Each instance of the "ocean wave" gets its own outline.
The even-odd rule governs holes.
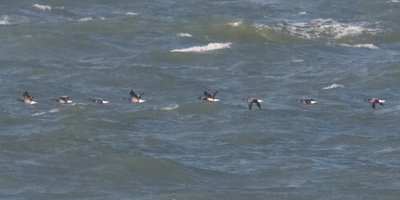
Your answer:
[[[138,15],[138,13],[132,12],[127,12],[124,14],[130,16],[134,16]]]
[[[52,9],[52,7],[48,5],[46,5],[34,4],[33,7],[44,11],[50,10],[49,11],[53,10]]]
[[[2,15],[4,16],[0,16],[0,25],[7,25],[18,24],[25,23],[29,21],[29,18],[21,16],[14,16]]]
[[[188,33],[180,33],[176,35],[179,37],[192,37],[192,35]]]
[[[259,29],[265,29],[265,28],[274,30],[278,32],[288,33],[293,36],[302,38],[303,39],[317,39],[326,37],[335,39],[339,39],[350,36],[358,36],[364,34],[369,34],[373,35],[382,31],[374,28],[368,28],[369,24],[365,22],[355,23],[341,23],[331,19],[312,19],[314,20],[300,22],[298,21],[294,21],[286,20],[283,22],[272,25],[255,24],[255,27]]]
[[[32,114],[33,117],[42,115],[46,113],[47,112],[40,112]]]
[[[94,19],[91,17],[85,17],[87,18],[82,18],[77,21],[81,22],[91,21]]]
[[[334,83],[328,86],[323,88],[325,90],[337,88],[344,88],[344,85]]]
[[[54,109],[52,109],[47,112],[40,112],[32,114],[33,118],[34,117],[46,114],[47,113],[55,113],[60,112],[60,109],[56,108]]]
[[[0,18],[0,25],[9,25],[12,24],[8,21],[9,17],[6,15],[2,16]]]
[[[227,24],[234,27],[237,27],[241,25],[242,23],[242,21],[236,21],[238,22],[232,22]]]
[[[293,58],[292,63],[301,63],[305,61],[302,59],[294,59]]]
[[[174,110],[180,107],[178,106],[180,105],[175,104],[177,105],[169,106],[161,108],[161,110],[168,111]]]
[[[204,46],[195,46],[187,48],[180,49],[176,49],[169,51],[172,52],[204,52],[216,50],[228,48],[230,48],[232,43],[210,43]]]
[[[378,49],[378,47],[372,44],[357,44],[353,45],[345,44],[339,44],[342,46],[346,47],[361,48],[377,49]]]

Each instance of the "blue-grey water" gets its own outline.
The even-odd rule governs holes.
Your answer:
[[[400,0],[357,0],[353,1],[307,0],[225,0],[221,1],[199,0],[134,1],[126,0],[113,1],[103,0],[74,1],[64,0],[10,1],[2,0],[0,4],[0,199],[141,199],[182,200],[207,199],[342,200],[375,199],[396,200],[400,198]],[[123,100],[131,90],[144,94],[145,104],[134,104]],[[261,111],[256,107],[250,112],[242,98],[257,97],[263,100]],[[218,91],[219,103],[210,103],[199,100],[205,90],[211,92]],[[17,100],[27,90],[38,104],[28,105]],[[386,100],[383,106],[377,105],[375,111],[364,98],[378,97]],[[52,99],[62,95],[69,95],[74,104],[62,105]],[[297,103],[298,98],[314,98],[319,104],[309,105]],[[88,98],[106,98],[110,104],[94,104]]]

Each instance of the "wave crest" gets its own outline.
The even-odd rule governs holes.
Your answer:
[[[350,36],[358,36],[364,34],[369,34],[373,35],[382,31],[380,29],[368,28],[369,24],[365,22],[355,23],[341,23],[331,19],[312,19],[314,20],[301,22],[295,21],[291,21],[287,20],[283,22],[273,25],[269,25],[255,24],[256,28],[261,29],[265,28],[274,30],[282,33],[286,32],[293,36],[302,38],[303,39],[317,39],[326,37],[335,39],[339,39]]]
[[[50,10],[49,11],[53,10],[52,9],[52,7],[48,5],[46,5],[34,4],[33,7],[44,11]]]
[[[172,52],[204,52],[221,49],[230,48],[232,43],[210,43],[204,46],[195,46],[187,48],[180,49],[176,49],[169,51]]]

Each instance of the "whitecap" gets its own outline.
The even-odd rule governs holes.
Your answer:
[[[0,25],[9,25],[12,24],[8,21],[9,17],[10,16],[5,15],[3,16],[1,16],[0,19]]]
[[[45,114],[45,112],[40,112],[32,114],[32,116],[39,116]]]
[[[306,15],[308,13],[304,11],[302,11],[297,14],[302,15]]]
[[[161,108],[161,110],[169,111],[179,108],[179,105],[175,104],[177,105],[169,106]]]
[[[9,15],[2,15],[4,16],[0,16],[0,25],[6,25],[19,24],[26,23],[30,21],[28,17],[21,16],[15,15],[7,16]]]
[[[339,45],[347,47],[360,48],[365,48],[374,49],[378,49],[378,47],[372,44],[357,44],[353,45],[345,44],[341,44]]]
[[[302,59],[293,59],[292,62],[295,63],[300,63],[305,61]]]
[[[53,109],[49,110],[49,113],[55,113],[60,111],[60,109]]]
[[[241,25],[242,23],[242,21],[236,21],[238,22],[233,22],[229,23],[230,26],[237,27]]]
[[[192,37],[192,35],[188,33],[180,33],[176,35],[179,37]]]
[[[172,52],[204,52],[208,51],[217,50],[221,49],[230,48],[232,43],[210,43],[204,46],[195,46],[187,48],[180,49],[176,49],[169,51]]]
[[[328,86],[323,88],[325,90],[337,88],[344,88],[344,85],[334,83]]]
[[[138,15],[138,13],[132,12],[127,12],[124,14],[130,16],[134,16]]]
[[[48,5],[46,5],[34,4],[33,7],[44,11],[48,10],[51,11],[52,9],[52,7]]]
[[[364,34],[376,34],[382,31],[380,29],[368,28],[370,24],[365,22],[353,23],[341,23],[336,21],[332,19],[315,19],[308,21],[299,21],[285,20],[284,22],[269,26],[268,25],[256,24],[255,27],[260,30],[267,29],[272,29],[276,31],[283,32],[287,32],[291,35],[302,38],[307,39],[316,39],[326,37],[330,37],[335,39],[339,39],[345,37],[352,36],[356,36]]]
[[[93,18],[92,17],[88,17],[86,18],[82,18],[77,21],[81,22],[84,22],[93,20]]]
[[[394,152],[399,151],[399,148],[387,147],[389,148],[387,148],[377,151],[377,153],[382,153],[382,154],[386,153],[390,153]]]

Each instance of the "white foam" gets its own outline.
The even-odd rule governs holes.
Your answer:
[[[52,9],[52,7],[48,5],[46,5],[34,4],[33,7],[44,11],[50,10],[49,11],[53,10]]]
[[[242,23],[242,21],[236,21],[238,22],[233,22],[229,23],[230,26],[237,27],[241,25]]]
[[[304,11],[302,11],[297,14],[302,15],[306,15],[308,13]]]
[[[295,63],[300,63],[305,61],[302,59],[293,59],[292,62]]]
[[[328,86],[323,88],[323,89],[328,90],[329,89],[340,88],[344,88],[344,85],[334,83]]]
[[[81,22],[84,22],[93,20],[93,18],[92,17],[88,17],[86,18],[82,18],[77,21]]]
[[[49,113],[55,113],[60,111],[60,109],[53,109],[49,110]]]
[[[372,44],[357,44],[353,45],[345,44],[341,44],[339,45],[347,47],[360,48],[365,48],[374,49],[378,49],[378,47]]]
[[[281,32],[289,32],[289,34],[302,38],[307,39],[315,39],[325,37],[330,37],[335,39],[339,39],[344,37],[353,36],[357,36],[363,34],[376,34],[382,31],[378,29],[368,28],[369,24],[365,22],[355,23],[341,23],[331,19],[314,19],[310,21],[295,21],[287,20],[282,23],[278,23],[272,26],[256,24],[255,27],[258,29],[272,29]]]
[[[3,16],[1,16],[0,19],[0,25],[9,25],[12,24],[8,21],[9,17],[10,16],[5,15]]]
[[[35,113],[31,115],[33,116],[39,116],[45,114],[45,112],[38,112],[40,113]]]
[[[215,50],[230,48],[232,43],[209,43],[208,45],[204,46],[195,46],[187,48],[180,49],[176,49],[169,51],[172,52],[205,52]]]
[[[179,105],[175,104],[177,105],[169,106],[161,108],[161,110],[169,111],[179,108]]]
[[[192,37],[192,35],[188,33],[180,33],[176,35],[179,37]]]
[[[392,0],[388,2],[395,3],[400,3],[400,0]]]
[[[134,16],[138,15],[138,13],[132,12],[127,12],[124,14],[130,16]]]
[[[399,148],[387,147],[389,148],[387,148],[377,151],[377,153],[390,153],[395,152],[400,150]]]

